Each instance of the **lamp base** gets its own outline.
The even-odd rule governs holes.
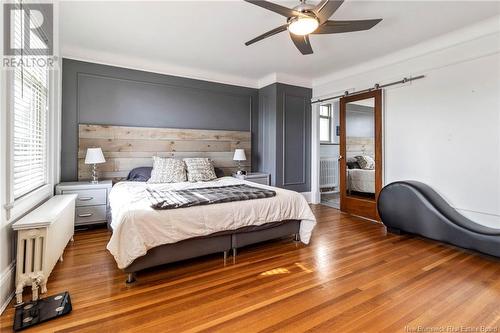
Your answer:
[[[98,184],[98,176],[97,165],[95,164],[93,164],[92,169],[92,178],[91,183],[94,184]]]

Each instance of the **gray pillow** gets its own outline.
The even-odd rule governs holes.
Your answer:
[[[375,168],[375,161],[370,156],[364,155],[362,156],[357,156],[355,157],[361,169],[370,170],[374,170]]]
[[[215,173],[217,178],[220,178],[225,176],[224,170],[220,169],[221,168],[214,167]]]
[[[132,169],[129,173],[127,177],[127,181],[140,181],[144,182],[148,181],[151,177],[152,167],[139,167]]]
[[[151,177],[148,181],[148,183],[167,183],[186,182],[186,171],[185,166],[183,161],[178,159],[153,156],[153,168],[151,172]]]
[[[209,181],[217,178],[214,168],[210,159],[206,158],[185,158],[183,160],[186,165],[187,171],[187,177],[189,182],[205,181]]]
[[[347,168],[350,169],[361,169],[361,168],[358,163],[355,159],[353,160],[348,159],[346,165],[347,163]]]

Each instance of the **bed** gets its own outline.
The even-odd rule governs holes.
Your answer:
[[[375,170],[355,169],[348,169],[347,172],[348,173],[347,178],[348,179],[347,183],[347,187],[349,192],[370,193],[375,193]]]
[[[110,228],[113,232],[107,248],[114,257],[119,268],[128,273],[127,282],[134,282],[136,271],[177,261],[214,253],[223,253],[225,259],[231,249],[235,258],[237,248],[267,240],[292,235],[305,244],[309,243],[316,222],[313,213],[302,195],[296,192],[254,183],[230,177],[222,177],[208,182],[156,184],[151,184],[141,181],[123,181],[116,184],[111,191],[109,198],[111,210]],[[275,197],[165,210],[153,209],[145,193],[146,187],[175,190],[235,185],[246,184],[250,186],[271,189],[276,192]]]

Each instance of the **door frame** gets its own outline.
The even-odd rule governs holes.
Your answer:
[[[339,104],[340,112],[340,161],[339,165],[340,181],[340,203],[341,211],[351,214],[374,220],[381,221],[377,209],[377,202],[379,194],[382,188],[383,166],[383,152],[382,101],[382,89],[378,89],[367,92],[342,97]],[[374,98],[375,153],[375,200],[352,197],[346,195],[346,173],[347,165],[346,150],[346,104],[352,102],[367,99]]]

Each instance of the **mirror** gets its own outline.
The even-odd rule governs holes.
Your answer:
[[[345,166],[346,182],[345,186],[346,196],[375,201],[375,195],[376,191],[375,182],[376,177],[375,168],[376,153],[375,144],[375,98],[366,98],[368,99],[359,100],[346,103],[345,110],[345,148],[346,146],[345,155],[346,161]]]
[[[340,161],[340,206],[342,211],[348,213],[373,220],[379,220],[376,201],[382,187],[382,136],[382,92],[379,88],[371,91],[345,96],[340,99],[340,150],[341,154]]]

